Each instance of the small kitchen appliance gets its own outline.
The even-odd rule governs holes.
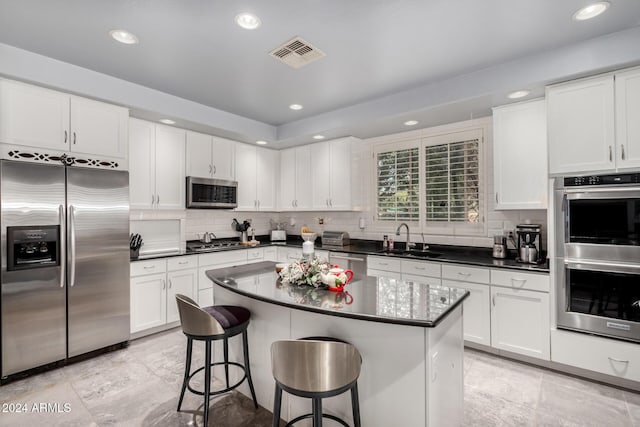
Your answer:
[[[502,259],[507,258],[507,250],[506,237],[503,235],[494,235],[494,239],[493,252],[492,254],[493,258]]]
[[[332,231],[324,231],[322,235],[322,246],[334,246],[339,247],[348,246],[350,243],[350,238],[348,232]]]
[[[516,261],[529,264],[537,264],[541,262],[541,225],[537,224],[521,224],[516,226],[516,233],[518,237],[518,254]]]
[[[271,242],[285,242],[287,238],[287,234],[285,229],[286,223],[282,222],[277,222],[270,220],[271,225],[272,229],[270,238]]]

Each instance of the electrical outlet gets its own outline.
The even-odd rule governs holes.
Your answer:
[[[318,223],[319,225],[323,225],[324,223],[324,218],[318,218]]]

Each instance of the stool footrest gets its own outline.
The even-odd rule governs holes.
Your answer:
[[[289,427],[300,421],[304,419],[312,418],[314,414],[310,413],[303,415],[299,416],[288,422],[285,426],[285,427]],[[348,427],[350,427],[345,421],[331,414],[324,414],[323,412],[322,417],[325,418],[330,419],[337,422],[343,426]]]
[[[221,390],[211,391],[209,396],[213,396],[221,394],[226,393],[238,387],[247,379],[247,375],[245,367],[239,363],[233,362],[217,362],[213,363],[209,363],[209,367],[225,365],[230,365],[238,367],[242,369],[244,376],[236,383],[226,388]],[[203,391],[196,390],[191,387],[190,383],[193,377],[199,372],[204,370],[206,366],[203,366],[191,373],[188,378],[187,385],[187,389],[191,392],[198,395],[205,396]]]

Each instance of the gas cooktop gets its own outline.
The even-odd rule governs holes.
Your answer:
[[[222,239],[218,240],[214,240],[209,243],[204,243],[198,240],[194,241],[188,241],[186,245],[187,252],[209,252],[232,248],[240,245],[240,242],[237,240]]]

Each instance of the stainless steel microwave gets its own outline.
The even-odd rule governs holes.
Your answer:
[[[186,177],[186,208],[215,209],[231,209],[237,207],[237,181],[195,177]]]

